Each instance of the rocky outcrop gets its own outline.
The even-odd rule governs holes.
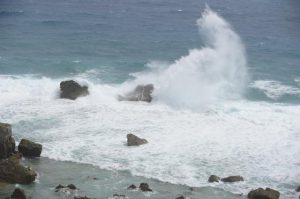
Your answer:
[[[151,190],[149,186],[147,183],[141,183],[139,187],[141,191],[146,192],[152,192],[152,188]]]
[[[22,139],[19,145],[18,146],[18,151],[23,154],[24,157],[39,157],[42,151],[42,145],[31,141],[26,139]]]
[[[11,199],[26,199],[26,196],[24,190],[20,189],[21,188],[16,188],[12,194],[11,197]]]
[[[73,80],[68,80],[66,81],[62,81],[60,84],[60,88],[61,92],[60,94],[60,98],[64,98],[74,100],[81,96],[85,96],[89,94],[88,87],[86,86],[82,86],[78,83]]]
[[[244,181],[243,177],[241,176],[228,176],[230,177],[222,178],[221,181],[226,182],[232,182],[230,183],[235,182]]]
[[[251,199],[279,199],[280,195],[281,194],[277,191],[269,188],[264,189],[262,188],[258,188],[258,189],[250,191],[248,194],[248,198]]]
[[[9,157],[13,152],[14,154],[15,148],[15,141],[13,137],[12,136],[12,129],[10,124],[2,123],[0,123],[0,159],[4,159]]]
[[[9,159],[1,160],[0,163],[0,179],[4,181],[9,183],[13,183],[28,184],[34,181],[36,177],[36,173],[32,170],[29,168],[24,167],[24,166],[19,163],[19,159],[18,155],[13,155],[8,158]]]
[[[212,183],[215,182],[219,182],[220,181],[220,177],[219,177],[215,175],[211,175],[208,180],[208,182]]]
[[[153,84],[148,84],[146,85],[140,85],[136,86],[136,88],[132,91],[124,95],[119,95],[118,98],[121,101],[142,101],[149,102],[149,104],[152,100],[152,93],[154,89],[154,88]]]
[[[127,145],[130,146],[137,146],[148,143],[149,142],[145,139],[140,138],[137,136],[133,134],[127,134]]]

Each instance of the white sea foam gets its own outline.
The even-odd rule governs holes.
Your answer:
[[[200,32],[206,44],[204,48],[190,50],[188,55],[180,58],[172,64],[167,66],[163,65],[159,65],[154,67],[152,62],[152,72],[147,71],[136,75],[133,85],[144,83],[153,83],[155,88],[155,95],[158,100],[177,107],[200,108],[214,102],[221,100],[236,99],[240,97],[248,80],[245,53],[243,45],[238,35],[234,32],[229,24],[217,14],[208,8],[207,8],[200,19],[197,22]]]
[[[128,170],[134,174],[192,186],[207,186],[208,175],[215,174],[220,176],[241,175],[246,179],[243,183],[213,185],[230,191],[247,193],[252,188],[268,186],[280,190],[283,198],[296,198],[294,188],[300,180],[300,150],[299,145],[300,133],[300,106],[238,100],[227,101],[240,96],[247,78],[244,52],[238,37],[224,20],[211,11],[206,11],[202,19],[197,22],[205,30],[213,28],[210,45],[202,49],[191,51],[189,55],[180,59],[173,64],[152,63],[150,73],[136,75],[137,80],[118,85],[95,84],[88,77],[88,73],[93,77],[93,71],[76,76],[76,80],[89,86],[90,95],[73,101],[57,98],[60,80],[36,76],[0,76],[0,121],[13,124],[14,137],[18,140],[25,137],[43,144],[43,155],[54,159],[88,163],[108,169]],[[152,103],[120,102],[114,97],[125,88],[144,82],[153,82],[157,89],[155,94],[156,100]],[[148,144],[138,147],[126,147],[126,133],[133,133],[148,140]],[[174,105],[182,107],[201,107],[205,103],[206,111],[196,111],[189,109],[176,109]],[[218,31],[224,31],[223,36]]]
[[[260,80],[253,82],[251,85],[251,87],[259,89],[263,91],[268,97],[273,99],[277,99],[285,95],[296,95],[300,96],[300,90],[299,88],[287,85],[285,85],[278,81],[268,80]]]

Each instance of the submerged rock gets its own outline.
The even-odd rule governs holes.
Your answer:
[[[82,86],[78,83],[73,80],[68,80],[66,81],[62,81],[60,84],[60,88],[61,92],[60,94],[60,98],[64,98],[74,100],[81,96],[85,96],[89,94],[88,87],[86,86]]]
[[[248,198],[253,199],[279,199],[280,195],[281,194],[277,191],[269,188],[264,189],[262,188],[258,188],[258,189],[250,191],[248,194]]]
[[[220,177],[219,177],[215,175],[211,175],[208,180],[208,182],[212,183],[215,182],[219,182],[220,181]]]
[[[181,195],[181,196],[176,197],[176,199],[185,199],[185,197]]]
[[[221,181],[226,182],[233,182],[244,181],[244,180],[242,176],[228,176],[230,177],[222,178]]]
[[[296,192],[300,192],[300,187],[299,185],[296,189]]]
[[[16,188],[12,194],[11,197],[11,199],[26,199],[26,196],[24,190],[20,189],[21,188]]]
[[[140,85],[136,86],[136,87],[133,91],[128,93],[124,95],[119,95],[118,98],[121,101],[140,101],[151,102],[152,100],[152,93],[154,89],[154,88],[153,84],[148,84],[146,85]]]
[[[39,157],[42,151],[42,145],[31,141],[26,139],[22,139],[18,147],[18,151],[24,155],[22,156],[29,157]]]
[[[2,123],[0,123],[0,159],[4,159],[9,157],[11,154],[15,152],[15,141],[13,137],[12,136],[12,129],[10,124]]]
[[[68,187],[68,188],[73,190],[77,189],[75,185],[74,184],[70,184],[66,186]]]
[[[146,192],[152,192],[152,188],[151,190],[149,186],[147,183],[141,183],[139,187],[141,191]]]
[[[74,199],[91,199],[91,198],[84,196],[75,196]]]
[[[140,138],[137,136],[133,134],[127,134],[127,145],[130,146],[137,146],[148,143],[149,142],[145,139]]]
[[[124,199],[127,197],[125,195],[121,194],[114,194],[113,197],[113,199]]]
[[[29,184],[35,180],[37,174],[32,170],[29,168],[24,167],[24,166],[19,163],[19,160],[17,155],[12,155],[7,159],[0,161],[0,179],[6,182],[11,183]]]
[[[132,190],[133,189],[137,189],[136,185],[133,184],[131,185],[126,189]]]

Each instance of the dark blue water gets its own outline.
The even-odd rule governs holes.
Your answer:
[[[99,75],[104,82],[121,82],[127,79],[129,73],[144,70],[145,64],[151,60],[173,61],[188,53],[189,49],[203,46],[194,23],[204,9],[206,1],[197,1],[193,0],[179,1],[156,0],[152,1],[130,0],[126,1],[94,0],[81,1],[77,0],[68,1],[22,0],[0,0],[0,68],[1,74],[13,74],[36,73],[51,77],[56,76],[64,76],[71,73],[80,73],[89,69],[99,69],[103,72]],[[295,86],[294,78],[300,77],[300,2],[296,0],[237,1],[227,0],[222,2],[216,1],[210,1],[208,5],[231,23],[244,42],[248,53],[249,68],[253,79],[269,79],[282,81]]]

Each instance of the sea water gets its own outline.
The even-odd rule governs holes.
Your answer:
[[[295,188],[299,185],[300,173],[300,38],[300,5],[298,1],[287,0],[247,1],[213,1],[209,2],[188,0],[180,2],[166,1],[114,1],[104,0],[72,1],[0,0],[0,121],[12,124],[16,141],[26,137],[43,145],[42,156],[55,160],[87,164],[117,172],[127,171],[133,176],[139,176],[179,185],[201,187],[212,193],[214,189],[246,194],[252,189],[259,187],[269,187],[279,190],[283,198],[298,198]],[[70,78],[89,86],[90,95],[75,101],[59,99],[59,82]],[[116,95],[131,91],[137,84],[154,83],[153,103],[140,102],[118,102]],[[246,181],[232,184],[208,184],[207,179],[212,174],[221,176],[242,175]],[[138,147],[126,147],[126,133],[133,133],[148,140],[149,144]]]

